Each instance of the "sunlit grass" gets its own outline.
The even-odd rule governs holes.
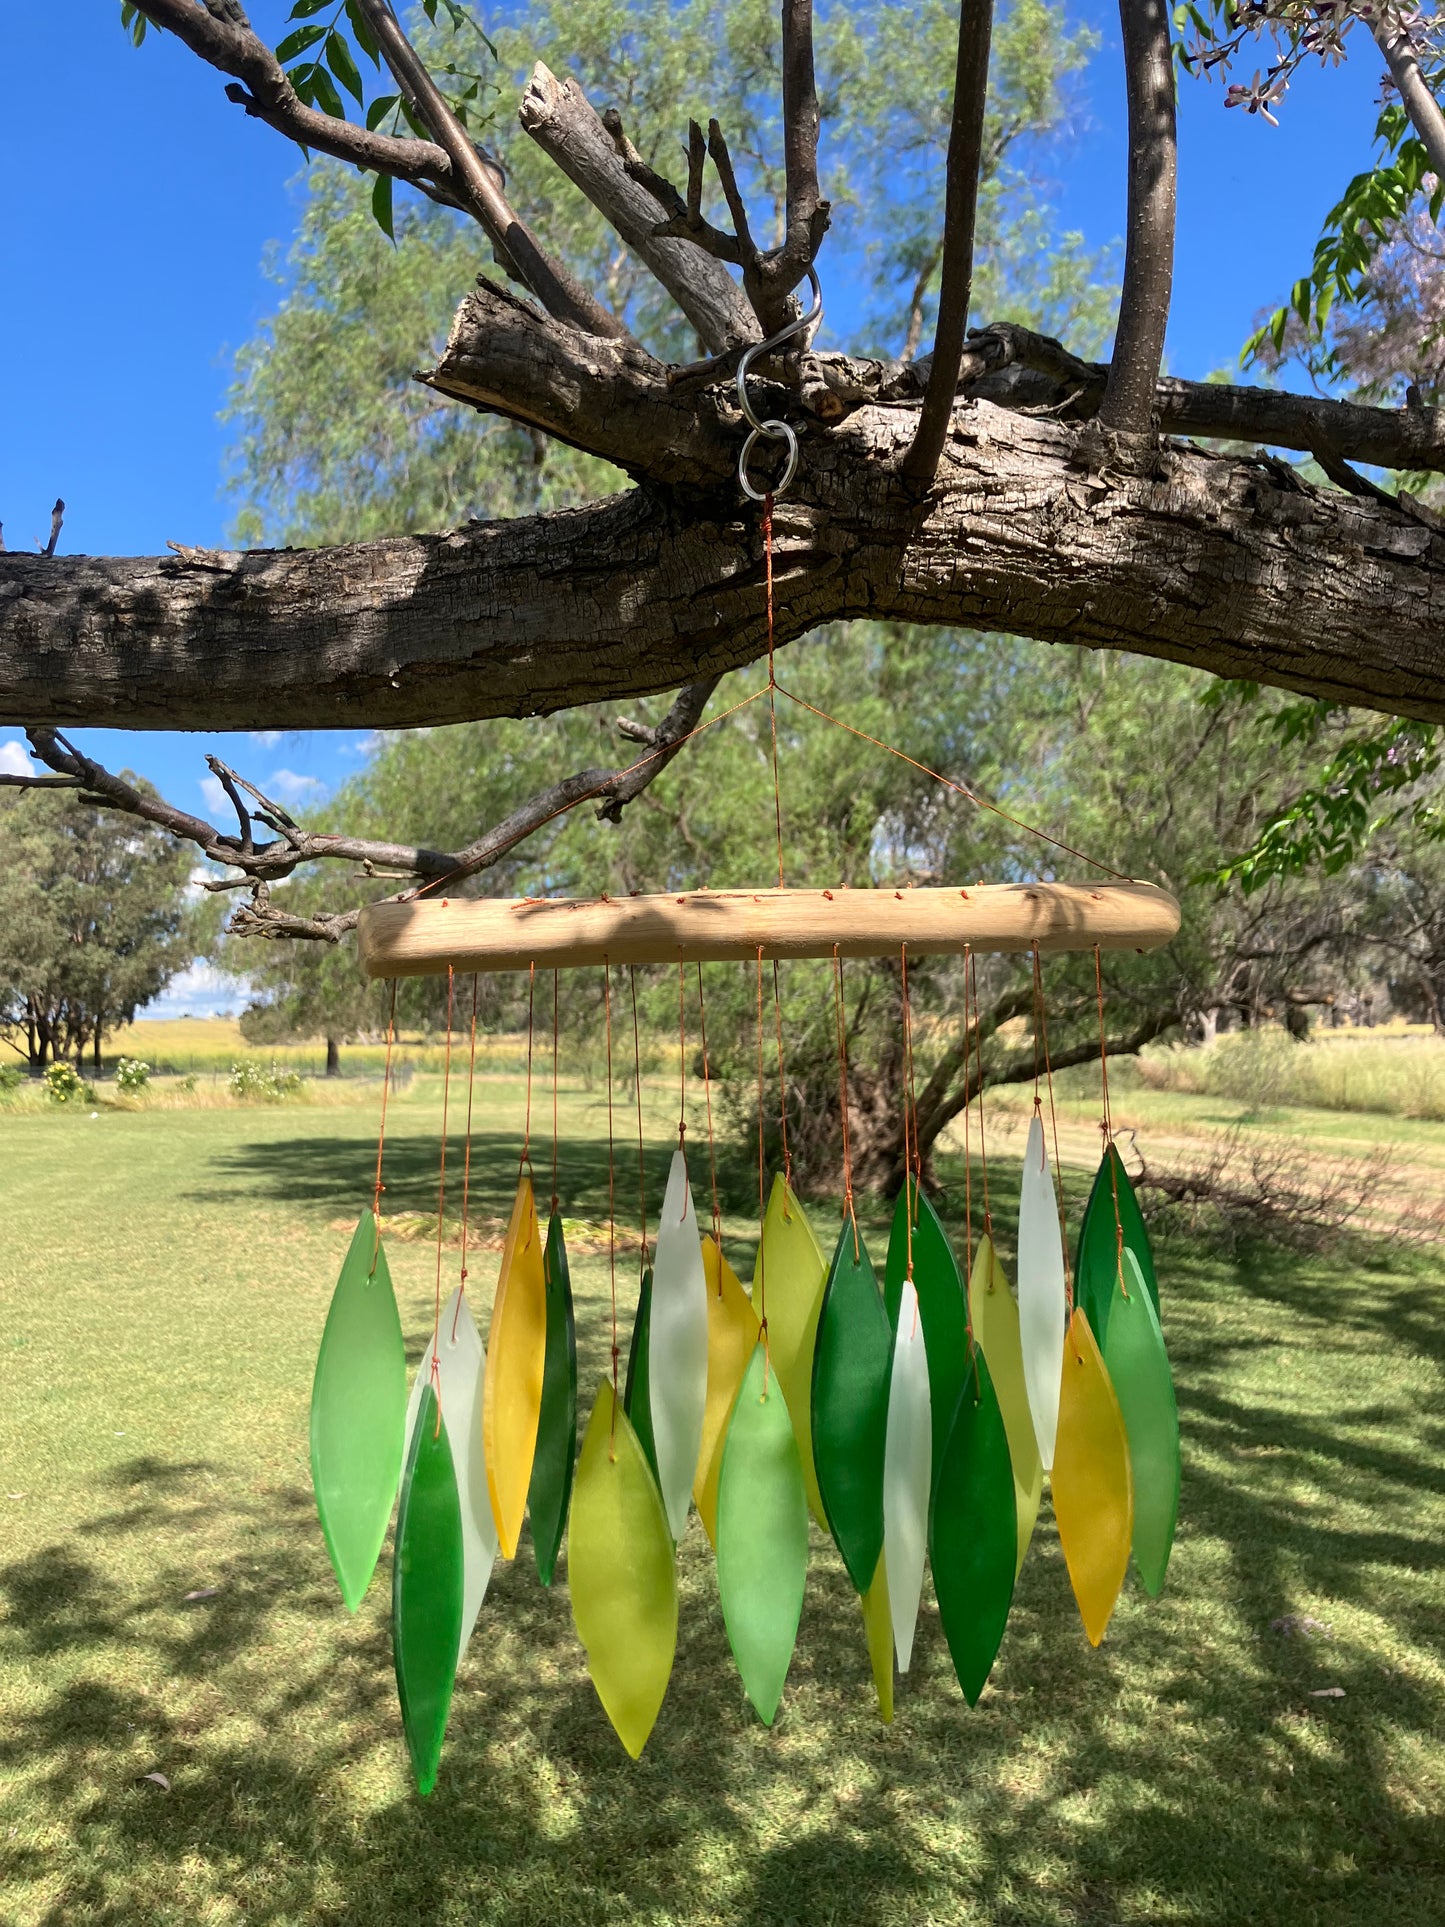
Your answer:
[[[867,1927],[1188,1922],[1220,1927],[1422,1927],[1445,1916],[1445,1667],[1443,1298],[1433,1262],[1388,1252],[1339,1266],[1255,1249],[1227,1262],[1186,1244],[1164,1250],[1165,1321],[1179,1382],[1187,1454],[1182,1529],[1167,1591],[1153,1604],[1131,1584],[1101,1651],[1087,1648],[1048,1526],[1030,1553],[994,1682],[973,1713],[958,1695],[930,1602],[893,1726],[876,1720],[858,1616],[839,1563],[816,1535],[807,1609],[782,1713],[771,1734],[750,1717],[727,1651],[707,1544],[695,1521],[682,1546],[682,1626],[677,1667],[657,1731],[639,1765],[622,1754],[589,1687],[563,1589],[539,1588],[528,1548],[497,1575],[461,1676],[439,1790],[424,1804],[409,1791],[390,1671],[386,1564],[354,1620],[341,1609],[313,1516],[306,1459],[306,1411],[314,1353],[349,1222],[371,1195],[374,1107],[86,1114],[66,1109],[0,1119],[6,1214],[0,1250],[0,1519],[0,1920],[13,1927],[90,1923],[602,1924],[863,1923]],[[420,1077],[392,1103],[385,1177],[388,1214],[434,1215],[439,1086]],[[497,1075],[478,1085],[473,1208],[499,1220],[516,1176],[524,1082]],[[605,1097],[575,1086],[563,1091],[558,1185],[569,1215],[606,1217]],[[609,1266],[595,1255],[576,1263],[584,1414],[610,1344]],[[430,1330],[435,1256],[423,1238],[395,1238],[390,1249],[411,1357]],[[746,1276],[756,1209],[744,1156],[722,1166],[728,1250]],[[647,1107],[651,1208],[662,1194],[671,1090]],[[992,1199],[1006,1245],[1015,1168],[999,1150]],[[634,1197],[636,1146],[618,1109],[618,1197]],[[623,1342],[637,1286],[635,1250],[617,1268]],[[550,1106],[532,1145],[542,1191],[550,1191]],[[472,1272],[484,1328],[494,1256]],[[958,1229],[959,1170],[944,1162],[949,1219]]]

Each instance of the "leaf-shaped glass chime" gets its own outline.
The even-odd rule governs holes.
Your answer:
[[[354,1612],[369,1585],[386,1532],[402,1469],[407,1398],[405,1346],[377,1217],[368,1210],[358,1224],[335,1287],[317,1359],[310,1412],[310,1456],[316,1502],[325,1541],[346,1607]]]
[[[932,1463],[932,1433],[929,1375],[919,1303],[914,1285],[904,1278],[893,1345],[887,1420],[883,1493],[885,1562],[898,1671],[908,1672],[921,1595],[927,1539]]]
[[[546,1359],[547,1307],[543,1252],[531,1178],[525,1174],[519,1181],[505,1242],[492,1313],[485,1374],[484,1445],[489,1491],[502,1556],[514,1559],[525,1513],[536,1443]]]
[[[1181,1473],[1178,1416],[1171,1372],[1157,1313],[1133,1250],[1126,1247],[1123,1262],[1128,1295],[1116,1290],[1100,1349],[1123,1416],[1128,1441],[1134,1498],[1132,1553],[1144,1588],[1156,1597],[1164,1584],[1177,1520]]]
[[[851,1211],[843,1224],[825,1286],[813,1360],[812,1421],[815,1468],[827,1522],[856,1590],[862,1595],[873,1584],[883,1544],[883,1481],[892,1339],[887,1314],[867,1251]]]
[[[461,1507],[447,1427],[441,1418],[434,1387],[424,1383],[403,1480],[397,1521],[392,1603],[394,1664],[404,1728],[419,1794],[429,1794],[435,1783],[461,1643],[465,1581]]]
[[[1007,1433],[986,1358],[977,1346],[935,1487],[930,1532],[930,1557],[940,1617],[959,1683],[970,1705],[978,1703],[1000,1647],[1011,1604],[1016,1571],[1018,1534],[1014,1500],[1014,1477]]]
[[[569,1268],[561,1217],[555,1208],[550,1215],[544,1251],[546,1310],[546,1345],[539,1421],[528,1496],[535,1559],[541,1584],[550,1586],[567,1521],[577,1447],[577,1381],[575,1323]]]
[[[582,1445],[574,1485],[568,1543],[568,1576],[574,1622],[587,1654],[590,1675],[609,1718],[630,1756],[639,1757],[661,1709],[675,1656],[677,1625],[675,1550],[653,1474],[625,1412],[616,1405],[611,1383],[601,1382]]]
[[[1013,1470],[1017,1537],[1016,1577],[1033,1533],[1041,1500],[1043,1473],[1025,1385],[1018,1310],[990,1237],[985,1235],[976,1252],[969,1287],[970,1312],[974,1338],[987,1362],[1007,1435]]]
[[[810,1413],[813,1360],[826,1271],[821,1249],[801,1205],[781,1175],[774,1179],[761,1233],[752,1284],[753,1309],[762,1317],[766,1300],[771,1368],[778,1374],[793,1423],[810,1509],[820,1524],[825,1519],[815,1468]]]
[[[699,1456],[693,1491],[698,1512],[711,1543],[717,1545],[718,1482],[732,1408],[759,1337],[759,1321],[741,1284],[713,1237],[706,1237],[702,1249],[707,1295],[708,1339],[707,1394]]]
[[[1133,1496],[1129,1446],[1119,1402],[1087,1318],[1075,1308],[1064,1347],[1057,1448],[1051,1479],[1055,1517],[1073,1589],[1090,1643],[1097,1647],[1103,1638],[1127,1568],[1133,1531]]]
[[[674,1153],[659,1221],[654,1257],[649,1353],[649,1387],[656,1470],[673,1540],[680,1540],[686,1527],[700,1448],[707,1393],[708,1351],[708,1313],[701,1241],[683,1150]]]
[[[719,1593],[728,1637],[748,1697],[766,1726],[773,1723],[794,1649],[803,1603],[808,1555],[808,1512],[796,1442],[782,1389],[768,1363],[766,1347],[757,1342],[738,1390],[726,1432],[717,1490],[716,1537]]]
[[[927,1358],[931,1420],[931,1463],[936,1476],[963,1386],[968,1357],[967,1322],[963,1283],[951,1242],[933,1205],[910,1177],[895,1207],[885,1267],[885,1298],[891,1323],[897,1328],[902,1287],[908,1268],[910,1236],[906,1212],[911,1198],[914,1218],[911,1234],[912,1271]]]
[[[650,1387],[650,1331],[653,1273],[650,1267],[643,1272],[630,1343],[623,1398],[623,1405],[652,1474],[656,1479],[656,1456],[653,1432]]]
[[[894,1716],[894,1635],[888,1584],[886,1557],[880,1557],[873,1582],[859,1597],[873,1682],[880,1718],[884,1724],[890,1724]]]
[[[497,1536],[489,1499],[483,1452],[482,1409],[485,1362],[482,1342],[463,1291],[458,1287],[447,1303],[414,1377],[406,1426],[407,1456],[412,1453],[424,1398],[429,1386],[439,1386],[441,1408],[450,1444],[459,1505],[463,1555],[463,1608],[458,1657],[465,1652],[489,1583],[497,1549]]]
[[[1064,1254],[1057,1201],[1048,1161],[1041,1117],[1036,1109],[1028,1131],[1021,1179],[1018,1240],[1018,1306],[1025,1384],[1041,1461],[1045,1471],[1052,1466],[1058,1417],[1066,1309]]]
[[[1159,1294],[1151,1247],[1137,1197],[1116,1146],[1111,1141],[1096,1173],[1080,1227],[1076,1268],[1076,1301],[1082,1306],[1102,1347],[1106,1336],[1108,1318],[1119,1280],[1119,1247],[1133,1253],[1155,1310],[1159,1314]]]

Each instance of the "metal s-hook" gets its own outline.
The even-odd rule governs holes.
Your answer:
[[[736,377],[739,406],[751,429],[739,454],[738,472],[740,485],[750,499],[761,503],[769,492],[776,498],[782,495],[796,475],[799,457],[798,436],[787,423],[774,418],[760,420],[750,403],[745,382],[754,361],[778,348],[795,336],[813,327],[822,318],[823,306],[820,283],[811,263],[806,270],[813,292],[813,306],[771,337],[747,347],[739,362]],[[770,490],[759,491],[749,482],[747,470],[752,452],[760,436],[784,443],[787,449],[787,459],[781,476]]]

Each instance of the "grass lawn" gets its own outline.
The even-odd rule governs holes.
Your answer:
[[[1445,1399],[1445,1306],[1435,1253],[1378,1250],[1367,1263],[1167,1246],[1160,1261],[1187,1453],[1181,1531],[1165,1597],[1151,1604],[1131,1581],[1102,1650],[1087,1648],[1048,1520],[1031,1549],[992,1686],[971,1713],[954,1683],[930,1602],[892,1727],[876,1718],[858,1612],[839,1562],[817,1535],[801,1638],[776,1728],[751,1717],[727,1649],[707,1543],[695,1519],[681,1548],[682,1612],[678,1660],[663,1715],[640,1764],[628,1761],[594,1699],[562,1586],[541,1590],[529,1554],[498,1569],[459,1681],[438,1791],[423,1803],[410,1790],[389,1662],[387,1558],[358,1616],[343,1612],[312,1512],[306,1407],[315,1352],[346,1231],[368,1196],[375,1109],[351,1103],[271,1108],[29,1113],[0,1116],[0,1357],[0,1920],[8,1927],[178,1923],[676,1924],[1196,1923],[1420,1927],[1445,1918]],[[434,1211],[437,1089],[423,1076],[395,1102],[388,1137],[388,1211]],[[521,1085],[499,1074],[478,1085],[474,1177],[480,1214],[504,1216],[516,1167]],[[578,1218],[606,1215],[605,1109],[597,1093],[564,1093],[561,1193]],[[424,1241],[396,1239],[390,1251],[412,1358],[430,1329],[433,1256]],[[584,1416],[607,1349],[607,1265],[577,1263]],[[731,1257],[745,1275],[751,1260],[746,1158],[727,1168]],[[648,1186],[659,1201],[672,1099],[659,1092]],[[473,1269],[483,1327],[496,1258]],[[618,1267],[626,1324],[637,1283],[632,1255]],[[1001,1223],[1007,1235],[1011,1170],[996,1164]],[[636,1196],[624,1141],[619,1197]],[[1084,1173],[1070,1171],[1075,1222]]]

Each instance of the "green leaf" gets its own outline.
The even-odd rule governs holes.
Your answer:
[[[332,0],[295,0],[288,17],[292,19],[301,19],[309,17],[321,11],[327,6],[332,4]]]
[[[380,49],[370,22],[355,0],[346,0],[345,11],[362,51],[370,58],[375,66],[380,66]]]
[[[326,38],[325,57],[332,73],[349,94],[360,104],[365,103],[361,79],[350,46],[342,35],[333,29]]]
[[[372,190],[371,205],[373,217],[386,235],[395,243],[393,216],[393,181],[390,175],[378,174]]]
[[[331,117],[344,120],[346,116],[343,104],[329,73],[317,62],[312,69],[312,82],[316,103]]]
[[[323,24],[311,24],[297,29],[282,40],[275,49],[277,59],[284,65],[292,61],[323,38],[327,30]]]
[[[375,131],[397,105],[400,96],[394,94],[376,97],[366,111],[365,124],[369,130]]]

